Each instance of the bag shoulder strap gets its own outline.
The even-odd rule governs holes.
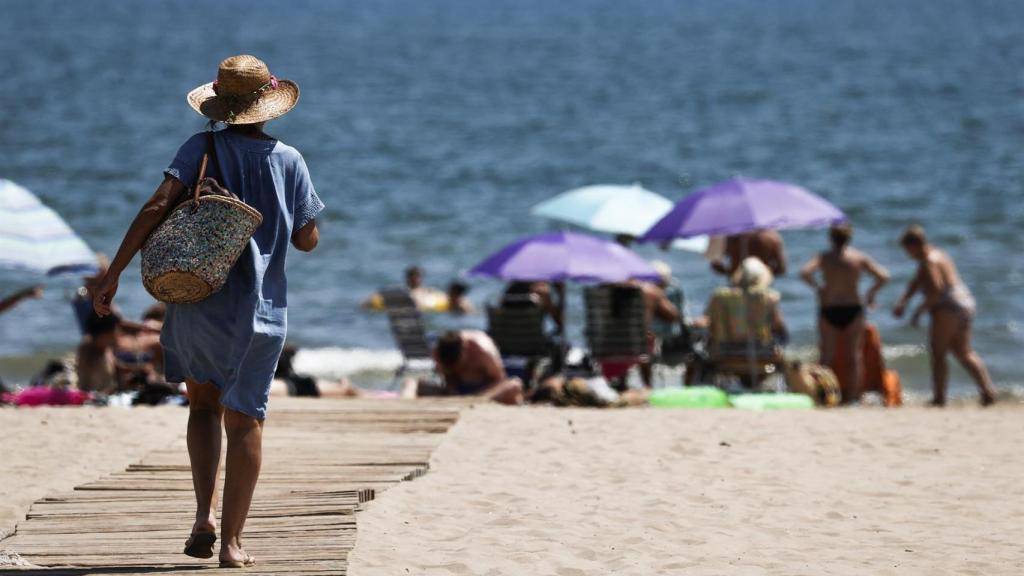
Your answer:
[[[203,155],[193,192],[193,196],[192,200],[194,205],[198,206],[200,194],[200,185],[205,176],[208,164],[208,161],[211,156],[216,159],[214,132],[210,129],[207,133],[207,152]]]

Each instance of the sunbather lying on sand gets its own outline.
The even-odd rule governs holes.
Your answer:
[[[444,381],[443,388],[426,381],[410,379],[403,383],[402,398],[409,398],[428,395],[451,395],[476,396],[505,404],[520,404],[523,400],[522,382],[517,378],[508,378],[497,348],[489,336],[484,332],[475,330],[449,331],[441,337],[434,349],[433,356],[437,369]]]

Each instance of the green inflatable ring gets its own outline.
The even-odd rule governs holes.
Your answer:
[[[664,388],[653,391],[649,398],[650,405],[663,408],[689,408],[694,409],[717,408],[729,408],[729,397],[724,391],[716,387],[705,386],[697,387],[675,388]]]
[[[812,409],[816,406],[814,400],[807,395],[794,393],[766,393],[762,394],[741,394],[730,396],[730,402],[734,408],[755,411],[795,409]]]

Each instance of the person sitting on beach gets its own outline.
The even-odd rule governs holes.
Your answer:
[[[403,386],[402,397],[409,398],[426,395],[446,395],[475,396],[504,404],[520,404],[523,399],[523,384],[518,378],[508,378],[496,345],[486,333],[476,330],[448,331],[438,341],[433,352],[433,357],[437,370],[443,378],[444,390],[437,390],[428,383],[409,379]]]
[[[659,271],[660,280],[656,283],[634,280],[626,284],[639,287],[643,293],[645,314],[645,324],[647,328],[649,345],[652,353],[659,348],[662,338],[673,331],[674,327],[681,325],[682,317],[681,310],[669,297],[667,291],[671,286],[672,281],[671,270],[666,264],[658,262],[655,268]],[[649,355],[639,363],[641,379],[645,387],[651,388],[653,384],[652,359]]]
[[[647,312],[651,330],[655,336],[661,338],[676,335],[683,319],[682,313],[684,296],[681,288],[674,278],[671,267],[666,263],[661,261],[653,261],[652,265],[658,273],[659,279],[657,283],[650,285],[656,290],[650,290],[651,296],[646,296]]]
[[[543,380],[529,395],[527,399],[530,404],[547,404],[559,407],[615,408],[647,405],[651,391],[647,389],[627,389],[620,392],[611,386],[609,382],[600,375],[588,378],[553,375]]]
[[[69,300],[80,330],[84,333],[87,321],[96,314],[93,305],[93,293],[106,273],[109,267],[109,259],[104,253],[96,253],[96,272],[82,277],[82,285],[78,287]],[[111,309],[116,313],[121,314],[120,309],[115,307]]]
[[[730,278],[731,285],[717,288],[708,301],[705,317],[694,322],[697,327],[707,328],[709,335],[709,351],[712,359],[741,358],[745,356],[749,338],[753,339],[758,359],[775,362],[781,359],[781,347],[788,339],[788,332],[781,311],[779,293],[771,288],[773,277],[767,266],[757,257],[748,257]]]
[[[863,365],[863,345],[865,330],[865,305],[870,309],[874,308],[877,295],[889,280],[889,273],[869,256],[850,246],[853,232],[849,225],[833,226],[828,233],[832,248],[815,256],[801,269],[801,278],[816,292],[819,302],[819,341],[820,363],[837,369],[836,357],[845,357],[847,373],[839,380],[844,385],[842,396],[844,402],[852,402],[860,399],[864,388]],[[859,290],[859,283],[862,273],[870,274],[875,281],[862,300]],[[820,284],[815,276],[820,270],[822,279]]]
[[[159,304],[145,311],[142,323],[120,320],[114,347],[114,355],[122,388],[144,388],[149,385],[164,385],[164,355],[160,340],[164,312],[163,305]]]
[[[14,293],[7,297],[0,300],[0,314],[6,312],[25,300],[41,298],[43,293],[43,286],[33,286]]]
[[[546,317],[551,319],[555,326],[555,333],[561,335],[564,330],[564,315],[565,287],[564,283],[556,282],[553,286],[550,282],[538,281],[514,281],[507,286],[502,297],[504,306],[508,301],[513,303],[518,299],[526,297],[532,300],[544,310]]]
[[[771,230],[761,230],[742,234],[731,235],[726,238],[723,257],[715,259],[711,264],[711,269],[718,273],[731,277],[741,265],[742,261],[747,257],[757,258],[767,265],[773,276],[780,276],[786,274],[787,266],[783,239],[777,231]]]
[[[88,319],[83,337],[76,352],[76,369],[78,388],[83,391],[110,394],[117,392],[120,386],[114,350],[117,341],[120,318],[114,314],[104,316],[96,316]]]
[[[916,326],[925,310],[930,314],[929,343],[933,384],[932,405],[945,406],[948,376],[947,353],[951,352],[974,380],[979,390],[981,403],[988,406],[996,401],[996,393],[984,362],[971,346],[971,332],[975,311],[975,301],[970,291],[963,282],[953,261],[950,256],[930,243],[923,228],[918,225],[911,225],[902,235],[900,244],[910,258],[918,262],[920,266],[893,310],[894,317],[900,318],[904,313],[906,306],[919,290],[925,298],[912,316],[912,324]]]
[[[451,282],[448,287],[447,296],[448,303],[447,308],[448,312],[453,315],[464,315],[475,313],[475,308],[469,300],[467,296],[470,287],[465,283],[457,280]]]
[[[441,290],[423,285],[423,269],[414,265],[405,269],[405,285],[408,292],[418,310],[428,312],[443,312],[448,310],[448,295]],[[385,310],[383,295],[378,292],[373,294],[362,304],[363,308],[371,310]]]

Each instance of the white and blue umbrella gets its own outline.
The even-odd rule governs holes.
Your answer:
[[[27,189],[9,180],[0,179],[0,266],[34,271],[52,275],[64,272],[74,272],[95,270],[97,266],[96,255],[56,212],[45,205]]]
[[[534,215],[569,223],[597,232],[626,235],[640,237],[673,208],[673,203],[666,198],[637,184],[631,186],[611,185],[595,185],[573,189],[537,204],[530,211]],[[673,241],[672,247],[695,252],[706,251],[708,241],[706,236]]]

